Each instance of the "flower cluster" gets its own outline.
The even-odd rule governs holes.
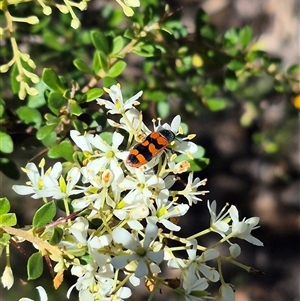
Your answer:
[[[116,130],[110,135],[97,135],[71,130],[70,135],[78,149],[77,154],[78,162],[63,176],[63,166],[60,162],[44,172],[44,160],[39,164],[40,170],[31,162],[23,169],[31,180],[25,185],[13,185],[14,191],[22,195],[31,194],[33,198],[64,200],[67,216],[59,225],[64,232],[57,246],[62,252],[61,256],[50,254],[50,258],[57,263],[54,268],[55,273],[60,273],[69,268],[77,280],[67,293],[68,297],[75,288],[78,292],[80,300],[90,301],[97,300],[125,300],[131,296],[132,290],[126,285],[138,286],[143,278],[151,295],[165,287],[172,288],[186,300],[205,300],[209,295],[207,289],[211,282],[220,282],[220,291],[226,301],[232,300],[233,292],[231,287],[223,278],[221,270],[222,260],[230,261],[235,264],[241,248],[235,243],[230,242],[232,238],[244,239],[256,245],[263,244],[251,235],[251,231],[256,228],[258,217],[240,221],[236,207],[225,208],[217,215],[216,210],[216,202],[208,203],[208,207],[211,217],[211,222],[208,228],[188,238],[183,238],[175,234],[181,229],[178,223],[179,218],[185,215],[192,205],[197,204],[208,191],[200,189],[206,184],[206,179],[200,180],[191,171],[184,186],[180,180],[179,174],[189,171],[191,161],[198,150],[198,146],[190,140],[192,136],[183,137],[180,116],[176,116],[170,124],[154,121],[152,131],[144,124],[141,113],[136,109],[141,92],[124,102],[119,84],[107,89],[111,100],[98,99],[98,104],[105,107],[114,118],[107,121]],[[175,139],[155,156],[149,158],[139,167],[131,167],[126,160],[133,146],[142,141],[152,132],[160,132],[162,130],[168,130],[175,134]],[[213,246],[209,247],[198,245],[196,238],[214,231],[221,235],[221,240]],[[161,276],[161,267],[164,261],[169,269],[176,269],[181,272],[175,279],[166,279]],[[222,243],[227,243],[230,256],[225,258],[215,248]],[[151,153],[151,146],[142,144],[137,150],[143,154],[145,150]],[[177,250],[187,250],[187,259],[178,258]],[[175,153],[186,154],[190,160],[180,161]],[[218,261],[217,269],[213,266],[211,260]],[[51,223],[43,231],[51,231]]]

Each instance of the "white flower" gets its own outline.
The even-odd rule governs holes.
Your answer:
[[[177,204],[173,201],[168,200],[169,196],[169,192],[166,188],[160,191],[160,192],[154,204],[149,204],[150,209],[152,214],[146,220],[150,221],[155,224],[158,222],[163,224],[166,228],[172,231],[178,231],[182,228],[170,221],[171,218],[176,217],[182,216],[188,211],[189,207],[187,204]]]
[[[223,215],[224,210],[228,207],[227,206],[223,207],[223,208],[217,216],[216,211],[216,201],[214,201],[210,204],[208,200],[207,205],[211,217],[210,220],[210,226],[211,230],[215,232],[221,234],[219,235],[224,236],[227,232],[229,228],[229,225],[224,220],[229,214],[227,210]]]
[[[92,146],[90,142],[89,143],[89,138],[94,136],[86,132],[83,136],[79,131],[75,130],[71,130],[70,133],[70,135],[72,139],[75,143],[81,150],[89,153],[92,154],[93,152]]]
[[[133,136],[137,134],[139,131],[144,133],[147,135],[151,133],[151,132],[148,128],[142,121],[142,115],[140,111],[133,107],[125,112],[122,116],[119,123],[113,120],[109,119],[107,120],[109,124],[113,127],[119,128],[124,130]]]
[[[200,298],[200,296],[202,297],[206,297],[202,295],[206,292],[203,291],[208,287],[208,283],[206,279],[204,278],[198,278],[194,275],[189,274],[189,278],[184,279],[182,286],[185,291],[185,300],[188,301],[200,301],[205,299]]]
[[[42,159],[39,165],[41,171],[38,170],[37,166],[33,163],[28,163],[25,168],[21,168],[27,175],[30,181],[31,182],[26,182],[27,186],[23,185],[13,185],[12,189],[17,193],[21,195],[25,195],[32,194],[32,198],[36,199],[45,197],[49,197],[53,195],[53,189],[57,189],[57,180],[62,172],[62,163],[58,162],[54,164],[53,168],[49,168],[45,173],[44,169],[45,161],[46,160]]]
[[[117,169],[115,168],[120,168],[119,165],[118,160],[120,159],[124,160],[126,158],[125,157],[119,149],[119,147],[123,141],[124,137],[119,133],[118,132],[114,132],[112,138],[112,145],[110,145],[99,136],[93,136],[88,138],[89,142],[101,152],[98,155],[99,159],[91,161],[89,162],[94,166],[90,168],[94,168],[99,171],[100,170],[109,166],[110,166],[112,170]]]
[[[105,277],[113,278],[114,276],[113,268],[111,264],[109,263],[111,259],[110,256],[105,254],[99,253],[99,250],[104,249],[109,246],[110,246],[112,240],[112,236],[109,234],[104,234],[100,236],[91,236],[88,240],[88,248],[89,252],[88,253],[94,260],[99,267],[101,271],[101,275]]]
[[[143,91],[138,92],[138,93],[130,98],[126,101],[124,103],[122,93],[120,89],[120,85],[114,85],[109,88],[111,89],[106,89],[112,101],[113,102],[100,98],[96,100],[99,105],[103,105],[109,110],[108,113],[113,114],[122,114],[126,111],[130,109],[134,106],[139,104],[140,103],[136,100],[142,95]]]
[[[236,258],[240,255],[241,251],[241,249],[239,245],[235,243],[236,244],[232,244],[229,248],[230,254],[232,258]]]
[[[234,301],[235,299],[234,291],[233,290],[231,286],[227,283],[223,283],[220,288],[220,292],[224,301]]]
[[[128,231],[122,228],[116,228],[113,232],[113,238],[115,242],[121,245],[128,250],[133,251],[127,255],[118,255],[112,259],[112,263],[115,268],[118,269],[125,267],[128,264],[133,261],[137,262],[137,267],[134,273],[136,277],[140,278],[146,276],[150,272],[149,267],[150,263],[160,264],[163,259],[164,251],[160,250],[156,252],[152,251],[151,247],[156,238],[158,234],[158,227],[155,225],[150,223],[146,225],[144,241],[143,241],[142,245],[137,236],[134,238]]]
[[[67,231],[68,235],[67,234],[67,239],[62,240],[59,244],[59,246],[69,250],[75,250],[79,251],[80,249],[84,253],[86,249],[85,247],[87,244],[87,239],[88,229],[89,227],[88,220],[83,217],[77,217],[75,221],[72,225]]]
[[[93,135],[89,134],[81,135],[78,131],[74,130],[71,133],[71,137],[74,141],[78,147],[80,147],[82,151],[87,153],[92,154],[89,159],[93,157],[93,160],[90,160],[87,166],[87,170],[93,170],[95,174],[104,169],[110,167],[116,174],[117,170],[115,169],[121,169],[118,161],[120,160],[124,161],[127,155],[126,152],[119,151],[119,147],[123,141],[124,137],[120,133],[114,132],[112,138],[112,145],[110,145],[105,141],[98,135]],[[93,149],[97,149],[94,155]]]
[[[197,241],[194,239],[186,244],[186,250],[188,254],[189,258],[185,260],[178,258],[172,259],[168,261],[168,266],[174,268],[178,268],[182,269],[184,274],[196,275],[199,280],[201,277],[199,273],[201,272],[209,281],[215,282],[219,280],[219,273],[215,269],[210,267],[206,265],[206,261],[214,259],[219,256],[219,252],[214,249],[210,249],[204,252],[199,256],[197,254]],[[185,276],[189,278],[193,276]]]
[[[140,202],[142,199],[146,206],[148,202],[153,193],[152,188],[159,190],[164,188],[164,181],[160,178],[155,175],[146,175],[143,171],[139,169],[135,169],[135,177],[126,177],[123,182],[118,185],[120,189],[125,190],[130,190],[126,196],[124,197],[124,201],[129,204]]]
[[[88,217],[90,218],[98,214],[100,210],[103,210],[106,205],[110,206],[111,208],[115,208],[116,204],[120,198],[120,190],[118,185],[124,177],[123,172],[116,176],[114,174],[111,170],[107,169],[101,173],[87,167],[83,167],[82,172],[85,178],[85,183],[89,183],[93,184],[85,189],[85,195],[81,198],[72,200],[72,206],[77,210],[90,206],[92,209]],[[119,172],[118,168],[115,172]]]
[[[120,220],[126,220],[127,223],[130,228],[136,230],[142,230],[144,227],[140,221],[141,220],[149,215],[149,209],[146,205],[146,204],[139,202],[133,202],[128,203],[123,199],[122,201],[117,204],[115,209],[113,210],[113,214]]]
[[[77,247],[79,243],[81,246],[85,246],[87,243],[86,239],[87,239],[88,232],[89,226],[88,220],[83,217],[77,217],[75,221],[69,229],[70,233],[75,237],[78,243],[77,242]]]
[[[184,190],[177,192],[181,195],[182,195],[187,198],[188,201],[190,206],[192,206],[193,202],[195,205],[198,201],[202,201],[202,199],[197,196],[199,195],[204,195],[210,191],[199,191],[197,190],[199,186],[203,186],[206,185],[207,179],[205,179],[201,181],[200,180],[198,177],[193,180],[193,172],[191,172],[188,177],[188,181]]]
[[[255,245],[259,246],[263,246],[263,244],[260,240],[256,238],[251,235],[251,231],[259,227],[260,226],[255,226],[259,223],[259,219],[258,217],[254,217],[247,219],[244,218],[242,221],[239,221],[239,213],[236,207],[232,205],[229,210],[229,213],[232,220],[232,231],[231,236],[246,240],[247,241]]]
[[[40,301],[47,301],[48,299],[47,293],[46,292],[44,288],[40,286],[37,286],[36,288],[38,291],[40,297]],[[21,301],[35,301],[29,298],[24,298],[24,297],[18,300]]]
[[[8,290],[12,287],[14,282],[14,278],[12,270],[10,266],[5,266],[5,268],[3,274],[1,278],[1,281],[5,289],[6,287]]]
[[[75,284],[70,287],[67,293],[67,298],[69,298],[70,294],[74,287],[79,291],[79,298],[81,298],[81,300],[89,301],[93,301],[94,300],[93,295],[89,289],[89,287],[97,285],[96,284],[96,279],[95,277],[97,273],[97,270],[98,266],[94,263],[90,263],[92,264],[73,266],[71,269],[71,274],[77,276],[78,278]]]
[[[72,195],[80,194],[80,193],[84,192],[85,188],[84,187],[82,188],[76,189],[76,185],[79,180],[81,176],[81,174],[79,169],[80,168],[74,167],[68,172],[66,179],[67,181],[61,176],[57,185],[52,187],[52,193],[53,194],[49,195],[55,199],[61,199],[66,198]]]

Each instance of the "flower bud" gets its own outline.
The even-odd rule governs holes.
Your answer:
[[[220,290],[222,297],[224,300],[225,301],[234,301],[235,299],[234,292],[231,286],[227,283],[223,283],[220,288]]]
[[[82,11],[87,9],[87,2],[86,1],[82,1],[78,4],[78,8]]]
[[[68,6],[62,5],[57,4],[56,6],[60,11],[61,13],[66,14],[69,12],[68,8],[66,7]]]
[[[24,82],[21,82],[20,89],[18,95],[21,100],[24,100],[26,96],[27,95],[26,90],[24,86],[22,88],[22,83]]]
[[[20,53],[21,58],[26,62],[28,62],[28,61],[30,58],[29,54],[25,53]]]
[[[4,64],[0,66],[0,72],[2,73],[6,73],[9,69],[10,68],[9,64]]]
[[[39,19],[35,16],[31,16],[29,17],[25,19],[24,18],[24,22],[28,22],[27,23],[32,25],[37,24],[39,23]]]
[[[138,0],[124,0],[124,3],[128,6],[135,7],[139,7],[140,5],[140,1]]]
[[[53,12],[52,11],[51,7],[47,6],[46,5],[43,9],[43,13],[48,16],[49,15]]]
[[[29,59],[27,63],[28,63],[29,66],[33,69],[37,68],[36,67],[36,66],[33,60],[31,59]]]
[[[12,286],[14,282],[14,278],[11,267],[7,266],[6,266],[4,270],[3,274],[1,278],[2,283],[4,287],[5,289],[5,287],[9,290]]]
[[[229,249],[230,253],[230,255],[233,257],[231,258],[236,258],[240,255],[241,251],[241,249],[239,245],[238,244],[234,244],[232,245],[231,245]]]
[[[30,77],[29,77],[31,81],[35,84],[39,82],[40,81],[39,77],[35,74],[31,73]]]
[[[71,27],[75,29],[79,28],[81,24],[79,20],[80,19],[73,19],[71,22]]]
[[[36,88],[32,87],[29,87],[26,89],[28,94],[32,96],[34,96],[38,94],[38,90]]]

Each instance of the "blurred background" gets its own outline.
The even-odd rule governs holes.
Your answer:
[[[267,77],[262,76],[245,87],[246,92],[236,96],[237,103],[223,110],[215,112],[210,111],[194,112],[184,121],[188,124],[190,133],[196,133],[196,142],[206,149],[205,156],[210,159],[210,164],[203,170],[197,174],[201,179],[208,178],[206,189],[211,192],[203,198],[203,202],[192,208],[187,216],[180,221],[182,228],[182,235],[192,235],[197,227],[206,227],[209,222],[207,207],[207,200],[216,200],[219,210],[227,203],[236,205],[241,216],[248,218],[254,216],[260,217],[260,228],[251,233],[265,243],[263,247],[257,247],[241,241],[242,253],[240,261],[263,272],[264,276],[248,274],[234,266],[228,264],[225,274],[227,281],[235,284],[236,301],[296,301],[300,300],[300,168],[299,111],[292,103],[292,93],[277,93]],[[226,32],[229,28],[248,25],[253,29],[257,47],[267,52],[273,57],[281,60],[283,69],[300,61],[300,26],[299,22],[300,2],[296,0],[279,1],[275,0],[215,0],[197,1],[188,0],[184,1],[169,1],[172,10],[180,9],[182,23],[186,25],[189,33],[194,34],[194,19],[197,8],[201,7],[221,34]],[[17,182],[1,175],[1,195],[6,196],[12,201],[12,212],[19,212],[19,225],[29,224],[39,202],[28,197],[15,196],[10,187]],[[21,144],[16,146],[17,151],[12,155],[19,166],[25,166],[28,160],[37,155],[44,148],[32,147],[24,151]],[[26,285],[26,271],[20,269],[15,277],[16,284],[25,294],[41,282],[35,281]],[[95,18],[96,10],[104,3],[100,1],[92,1],[81,25],[89,27]],[[241,119],[252,113],[245,98],[252,99],[256,104],[256,113],[250,125],[243,127]],[[13,293],[0,288],[0,301],[16,301],[20,291],[13,288]],[[131,80],[140,75],[140,62],[129,56],[132,61],[127,71]],[[13,259],[12,266],[24,267],[25,256],[16,249],[12,249]],[[157,116],[154,105],[150,103],[144,114],[149,121]],[[175,116],[177,107],[189,99],[174,99],[169,100]],[[60,289],[59,297],[49,300],[67,300],[64,296],[69,283]],[[148,300],[143,289],[139,296],[129,300],[136,301]],[[51,279],[45,271],[45,287],[51,286]],[[162,300],[167,297],[158,294],[154,300]],[[167,300],[176,301],[176,297],[170,295]],[[24,184],[25,178],[22,174],[19,182]],[[4,264],[4,256],[1,256],[1,268]],[[214,241],[204,240],[203,245]]]

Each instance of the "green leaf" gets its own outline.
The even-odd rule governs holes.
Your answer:
[[[75,100],[71,100],[69,104],[70,106],[70,111],[71,115],[80,116],[83,112],[82,108],[80,106]]]
[[[14,94],[18,94],[18,93],[20,89],[20,82],[16,81],[18,80],[16,79],[19,73],[17,64],[14,64],[12,68],[11,69],[11,74],[10,74],[12,90]]]
[[[94,100],[99,97],[103,95],[103,90],[98,88],[93,88],[91,89],[83,95],[83,98],[85,102],[89,102]]]
[[[246,48],[248,46],[252,39],[253,35],[253,31],[251,27],[247,26],[245,26],[245,27],[241,29],[239,33],[239,37],[240,43],[243,48]]]
[[[247,62],[252,62],[258,59],[263,59],[267,57],[269,55],[265,52],[260,50],[255,50],[251,51],[247,52],[247,53],[245,58]]]
[[[130,40],[134,40],[135,39],[135,35],[133,30],[131,27],[130,29],[126,29],[124,35],[124,37]]]
[[[109,53],[109,45],[108,41],[106,37],[102,32],[98,31],[93,31],[92,30],[91,35],[92,42],[96,49],[102,52],[103,52],[108,55]]]
[[[120,75],[122,73],[126,66],[126,63],[123,61],[119,61],[117,62],[108,70],[107,75],[108,76],[112,77],[116,77]]]
[[[25,124],[33,125],[35,128],[39,128],[41,126],[42,122],[42,118],[41,114],[37,109],[28,107],[29,106],[20,106],[16,111],[17,114],[22,121],[24,121]]]
[[[202,158],[200,159],[195,159],[190,162],[190,170],[196,172],[196,171],[200,171],[202,170],[209,165],[210,160],[207,158]]]
[[[242,70],[245,68],[245,63],[242,62],[237,60],[233,60],[232,61],[231,60],[227,66],[228,68],[229,69],[233,71],[237,71]]]
[[[60,93],[56,91],[53,91],[49,94],[48,101],[49,108],[54,114],[59,115],[62,109],[66,107],[68,103],[67,99]]]
[[[13,142],[10,136],[6,133],[2,131],[0,131],[0,151],[7,154],[13,152],[13,148],[14,148]]]
[[[145,44],[141,43],[139,44],[134,46],[133,50],[131,51],[143,57],[152,57],[154,53],[155,49],[153,45]]]
[[[44,45],[48,46],[49,48],[54,50],[58,52],[58,53],[62,52],[63,48],[64,48],[62,44],[69,44],[67,43],[61,43],[57,37],[57,34],[52,31],[48,30],[46,25],[41,32],[43,32],[43,37]]]
[[[14,161],[6,157],[0,157],[0,170],[3,174],[12,179],[17,180],[19,179],[20,175],[19,168]]]
[[[0,215],[0,225],[5,226],[9,226],[11,227],[16,225],[17,223],[17,219],[15,213],[8,213]]]
[[[0,117],[1,119],[5,117],[5,112],[6,108],[5,110],[5,104],[3,99],[1,97],[0,99]]]
[[[295,64],[291,66],[287,69],[287,74],[292,75],[297,74],[299,72],[300,68],[300,64]]]
[[[49,243],[52,245],[56,245],[62,240],[63,236],[64,233],[62,229],[58,227],[54,227],[53,232],[50,238]]]
[[[227,70],[225,77],[225,86],[229,89],[227,90],[234,91],[237,89],[238,85],[238,81],[236,75],[233,71],[229,70]]]
[[[47,224],[52,221],[56,213],[56,207],[53,201],[45,204],[37,210],[33,218],[33,226],[37,228],[41,227]]]
[[[49,150],[48,152],[48,156],[51,158],[63,158],[70,162],[73,162],[73,159],[74,149],[70,141],[66,140],[64,142],[63,140],[60,144],[52,146]]]
[[[144,95],[143,93],[143,98],[147,99],[149,101],[161,102],[165,102],[168,96],[167,93],[160,90],[148,90],[150,91],[145,91]]]
[[[205,25],[209,22],[209,18],[208,14],[202,9],[201,8],[197,9],[195,18],[196,28],[199,29]]]
[[[60,118],[57,117],[49,113],[47,113],[45,114],[45,118],[47,121],[47,125],[55,125],[57,126],[60,122]]]
[[[110,145],[112,142],[112,138],[113,134],[110,132],[101,132],[99,136]]]
[[[235,45],[237,44],[239,40],[239,36],[237,30],[235,28],[231,28],[227,30],[224,35],[225,40],[229,42],[231,45]]]
[[[108,66],[108,62],[107,57],[103,52],[99,51],[95,51],[93,59],[93,69],[96,74],[101,70],[107,71]]]
[[[0,199],[0,215],[7,213],[10,211],[10,204],[9,200],[5,197],[1,198]]]
[[[116,37],[115,37],[113,41],[113,45],[112,54],[117,54],[122,50],[124,45],[124,41],[123,37],[119,36],[118,36]]]
[[[46,104],[45,96],[45,92],[48,87],[47,86],[43,81],[38,81],[40,82],[35,85],[35,88],[39,89],[38,90],[38,94],[36,95],[28,95],[28,107],[33,108],[39,108]]]
[[[203,26],[200,29],[200,31],[201,35],[207,39],[214,40],[214,41],[216,40],[218,36],[218,32],[216,28],[211,25],[207,24]]]
[[[57,137],[57,133],[55,132],[51,132],[51,133],[42,139],[41,140],[42,143],[47,147],[51,147],[56,143]]]
[[[49,68],[45,68],[47,69],[44,69],[42,76],[43,81],[52,89],[55,91],[59,92],[62,94],[67,90],[62,83],[59,78],[55,71]]]
[[[170,105],[169,103],[164,101],[161,101],[157,103],[157,112],[159,117],[163,119],[165,119],[169,116],[170,112]]]
[[[7,245],[11,237],[10,235],[6,233],[2,233],[0,236],[0,251],[1,249],[0,254],[1,257],[1,250],[2,252],[1,248],[1,244],[3,246]]]
[[[78,70],[86,74],[92,74],[94,73],[92,69],[86,62],[81,59],[75,59],[73,62],[73,63]]]
[[[223,98],[210,98],[205,100],[208,106],[211,111],[219,111],[225,109],[227,105],[227,100]]]
[[[37,133],[36,136],[38,140],[42,140],[43,139],[52,133],[57,126],[59,124],[52,124],[50,125],[46,125],[40,128]]]
[[[43,271],[43,258],[40,252],[36,252],[29,257],[27,264],[27,270],[28,280],[33,280],[38,278],[42,275]]]

